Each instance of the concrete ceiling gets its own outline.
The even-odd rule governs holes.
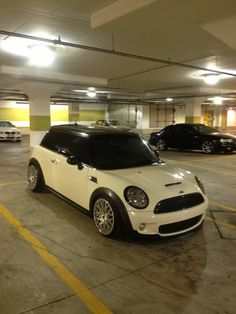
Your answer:
[[[17,80],[27,79],[61,83],[61,90],[55,95],[58,100],[62,96],[69,99],[86,99],[85,93],[73,91],[85,89],[90,86],[94,86],[99,93],[101,102],[107,99],[146,100],[161,100],[168,96],[180,99],[186,97],[201,96],[206,97],[226,94],[230,101],[230,105],[236,103],[236,42],[234,32],[236,28],[236,0],[230,0],[89,0],[0,0],[0,98],[16,97],[23,94],[15,88]],[[13,34],[34,36],[60,41],[69,45],[58,44],[49,46],[55,51],[55,60],[50,66],[42,68],[30,65],[26,57],[17,54],[18,47],[14,53],[5,52],[1,45],[13,40],[17,40],[19,44],[19,50],[22,42],[33,44],[28,39],[16,37]],[[208,69],[230,74],[221,75],[222,79],[214,86],[209,86],[203,81],[202,76],[208,74]],[[101,49],[90,50],[87,46]],[[74,44],[81,45],[80,47],[70,47]]]

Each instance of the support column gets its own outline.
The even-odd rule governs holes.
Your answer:
[[[71,123],[75,123],[79,121],[80,119],[80,108],[78,103],[71,103],[73,104],[69,104],[69,122]]]
[[[17,84],[20,89],[24,91],[28,95],[29,99],[29,109],[30,131],[30,146],[33,147],[41,142],[41,140],[45,134],[49,129],[51,125],[50,116],[50,97],[62,86],[58,84],[45,83],[41,82],[34,82],[24,81],[24,82]]]
[[[222,110],[220,108],[216,108],[218,109],[215,109],[214,114],[214,118],[213,125],[215,128],[220,130],[221,126],[221,114]]]
[[[188,99],[185,103],[185,123],[201,123],[201,106],[204,99],[202,98],[190,98],[192,99]]]

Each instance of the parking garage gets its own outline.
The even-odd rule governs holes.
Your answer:
[[[209,203],[203,225],[184,234],[170,237],[161,237],[153,235],[142,235],[136,232],[125,233],[118,238],[106,238],[98,232],[91,217],[77,206],[46,189],[37,194],[29,190],[27,172],[31,153],[52,125],[75,124],[90,128],[97,120],[117,120],[148,141],[150,134],[172,124],[183,123],[201,123],[213,127],[219,132],[235,134],[236,127],[234,58],[235,54],[234,42],[231,37],[236,9],[234,1],[229,1],[226,9],[224,1],[220,0],[207,4],[203,2],[183,1],[179,6],[173,1],[146,1],[125,3],[121,1],[72,1],[50,2],[38,1],[34,4],[6,1],[1,4],[0,34],[2,42],[0,50],[0,120],[11,121],[22,133],[21,141],[0,141],[0,220],[1,224],[0,243],[1,252],[0,291],[0,314],[47,313],[161,313],[235,313],[235,280],[236,199],[235,168],[236,152],[214,152],[206,155],[200,150],[178,149],[171,148],[159,152],[159,156],[169,167],[185,169],[200,178],[204,186]],[[15,54],[5,44],[16,39],[19,52],[22,43],[28,48],[42,43],[54,52],[56,63],[47,66],[28,63],[27,56]],[[204,79],[214,74],[219,80],[215,85],[207,84]],[[39,28],[49,30],[49,35],[35,33]],[[162,36],[164,31],[172,41],[168,45]],[[172,20],[167,18],[167,13],[171,14]],[[154,43],[157,37],[158,47]]]

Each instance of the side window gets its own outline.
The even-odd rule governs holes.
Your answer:
[[[72,155],[77,156],[78,156],[81,161],[82,162],[88,165],[90,165],[91,164],[89,150],[89,139],[86,137],[80,136],[76,136],[73,140],[72,138],[70,144]]]
[[[89,151],[89,141],[87,137],[71,134],[59,132],[50,132],[45,135],[40,145],[48,149],[63,155],[63,156],[67,157],[72,155],[77,156],[79,157],[82,162],[89,165],[90,164]]]
[[[182,127],[182,133],[186,135],[192,135],[196,133],[196,131],[190,126],[186,126],[188,125]]]
[[[181,126],[179,125],[173,125],[170,131],[170,134],[176,135],[180,135],[181,131]]]
[[[48,149],[66,156],[70,156],[72,154],[71,149],[71,142],[76,136],[72,134],[67,134],[67,133],[51,131],[52,132],[47,133],[43,139],[40,145]]]
[[[56,132],[48,132],[44,137],[42,140],[40,145],[43,147],[56,152],[58,151],[58,143],[60,139],[60,134],[59,134]]]

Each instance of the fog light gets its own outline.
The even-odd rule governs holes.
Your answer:
[[[142,231],[145,229],[145,223],[141,223],[139,226],[139,230]]]

